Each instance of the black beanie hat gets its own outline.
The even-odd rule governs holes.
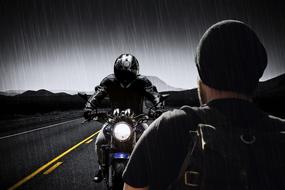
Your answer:
[[[264,47],[253,30],[248,26],[240,21],[230,20],[226,20],[217,23],[210,27],[204,34],[199,43],[195,59],[201,81],[211,87],[219,90],[232,91],[247,94],[253,93],[257,86],[259,80],[262,76],[267,64],[267,55]]]

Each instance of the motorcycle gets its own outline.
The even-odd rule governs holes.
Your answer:
[[[105,183],[108,190],[123,190],[123,185],[122,174],[124,170],[129,159],[131,153],[139,138],[143,132],[144,126],[148,126],[148,122],[158,117],[164,111],[155,109],[157,105],[164,102],[169,95],[162,95],[159,102],[155,105],[150,108],[147,114],[142,114],[136,115],[129,109],[124,110],[114,109],[112,113],[98,112],[97,108],[94,105],[94,112],[92,115],[91,119],[99,122],[104,123],[102,127],[103,128],[103,132],[108,142],[106,145],[102,145],[101,150],[102,150],[103,160],[102,170]],[[85,100],[90,103],[86,94],[77,94]]]

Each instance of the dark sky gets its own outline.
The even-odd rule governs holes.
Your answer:
[[[90,91],[105,76],[113,71],[113,63],[117,56],[126,52],[134,54],[140,62],[142,74],[158,76],[172,86],[187,88],[192,88],[196,85],[197,73],[194,64],[194,55],[199,39],[208,27],[221,20],[228,19],[237,19],[248,23],[255,30],[268,51],[269,64],[262,80],[285,73],[285,24],[285,7],[272,1],[244,0],[240,1],[196,0],[124,0],[91,0],[87,1],[81,0],[76,1],[70,0],[21,0],[17,1],[9,0],[5,1],[0,0],[0,22],[1,26],[0,35],[0,90],[19,89],[38,89],[45,88],[51,90],[83,90]]]

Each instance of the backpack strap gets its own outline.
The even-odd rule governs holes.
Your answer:
[[[197,171],[186,171],[188,166],[190,162],[195,162],[197,159],[197,157],[194,158],[193,155],[197,148],[201,147],[202,146],[198,146],[201,144],[199,131],[198,132],[199,127],[198,126],[202,121],[202,120],[198,114],[199,109],[197,108],[192,108],[188,106],[184,106],[180,108],[182,110],[186,113],[187,117],[191,116],[191,121],[194,123],[193,130],[190,130],[189,132],[193,139],[193,143],[189,143],[188,150],[188,151],[179,171],[179,174],[175,180],[171,184],[168,188],[169,190],[174,188],[180,181],[184,179],[184,183],[185,185],[193,188],[194,189],[198,187],[200,182],[199,176],[201,170],[202,169],[198,168],[199,172]]]
[[[208,125],[208,120],[211,120],[211,118],[220,118],[221,122],[226,119],[218,111],[211,109],[211,114],[208,114],[210,110],[208,106],[206,105],[202,107],[196,107],[184,106],[179,109],[183,110],[186,114],[186,116],[190,119],[193,124],[192,128],[189,132],[193,140],[193,141],[189,143],[188,151],[179,171],[179,174],[175,180],[171,184],[168,189],[177,189],[177,184],[184,184],[184,188],[186,187],[190,189],[200,189],[204,173],[203,168],[204,159],[203,152],[204,147],[205,143],[204,136],[212,136],[213,132],[215,131],[215,127]],[[186,170],[190,167],[188,166],[192,167],[190,171]]]

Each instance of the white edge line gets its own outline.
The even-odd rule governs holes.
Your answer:
[[[18,133],[5,136],[1,137],[0,136],[0,140],[12,137],[18,136],[24,134],[30,133],[32,132],[41,130],[50,128],[63,124],[71,122],[77,120],[81,119],[82,118],[78,118],[76,119],[75,119],[67,121],[54,124],[39,128],[31,130]]]

